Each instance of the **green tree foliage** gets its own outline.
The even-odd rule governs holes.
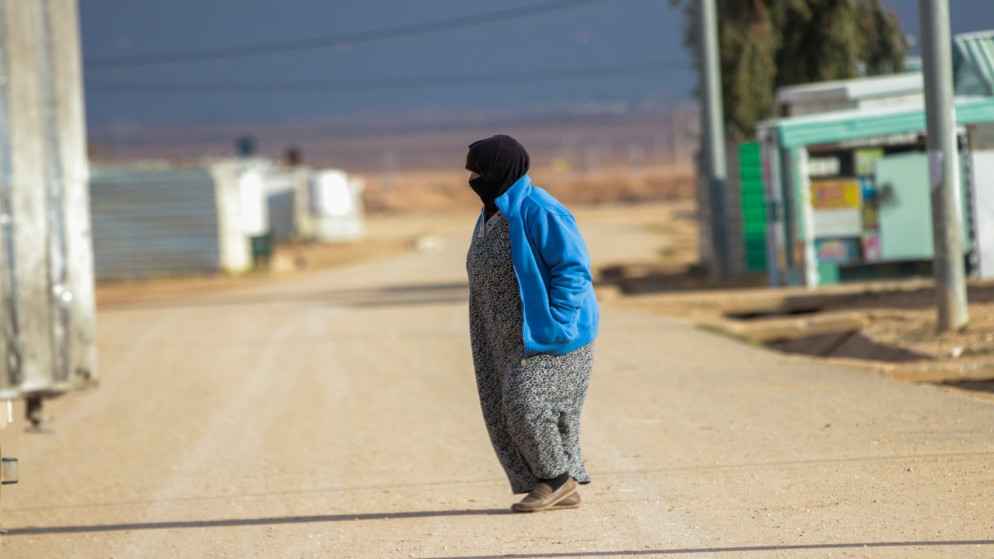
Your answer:
[[[720,60],[725,120],[729,133],[746,137],[753,133],[755,122],[772,117],[775,89],[782,86],[856,77],[861,74],[876,75],[903,71],[905,45],[898,16],[895,11],[885,9],[879,0],[716,0],[719,19]],[[684,43],[693,54],[699,67],[697,0],[670,0],[675,5],[683,5],[687,18]]]

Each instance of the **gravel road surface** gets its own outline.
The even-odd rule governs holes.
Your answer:
[[[224,291],[102,305],[98,314],[101,387],[47,403],[52,433],[25,433],[22,403],[14,403],[16,422],[0,432],[3,454],[20,459],[20,483],[4,487],[0,557],[11,558],[328,557],[332,558],[843,557],[994,557],[994,404],[930,386],[908,384],[742,344],[660,316],[614,305],[605,293],[593,380],[584,414],[583,444],[593,483],[582,488],[583,508],[526,515],[509,513],[512,496],[487,440],[475,392],[468,341],[464,257],[475,214],[378,218],[370,222],[370,235],[422,235],[422,249],[340,268],[255,282]],[[672,241],[622,210],[577,213],[597,263],[644,257]]]

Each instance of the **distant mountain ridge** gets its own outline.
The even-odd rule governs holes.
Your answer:
[[[90,130],[89,139],[92,159],[105,163],[123,162],[145,159],[193,160],[205,157],[229,157],[235,155],[236,140],[245,136],[252,136],[260,155],[280,159],[291,149],[299,150],[306,165],[342,168],[350,172],[376,172],[406,169],[434,170],[461,164],[462,153],[471,141],[497,133],[511,134],[523,142],[538,162],[559,158],[596,157],[604,164],[617,160],[645,158],[662,161],[686,162],[696,148],[698,124],[696,105],[688,104],[666,109],[626,111],[615,109],[542,113],[373,115],[305,121],[265,122],[252,125],[235,125],[140,128],[119,124]]]

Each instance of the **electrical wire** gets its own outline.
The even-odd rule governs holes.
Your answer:
[[[494,11],[483,14],[462,16],[440,20],[358,32],[293,40],[204,49],[148,54],[99,57],[84,59],[84,68],[88,70],[183,63],[247,57],[333,47],[405,37],[513,19],[601,2],[606,0],[554,0],[540,4]]]
[[[218,93],[315,92],[446,87],[464,87],[529,82],[611,77],[615,76],[645,74],[693,69],[690,64],[674,62],[655,62],[652,63],[566,68],[532,71],[467,75],[456,75],[354,79],[348,80],[300,81],[197,82],[139,82],[87,81],[86,90],[115,93],[184,94]]]

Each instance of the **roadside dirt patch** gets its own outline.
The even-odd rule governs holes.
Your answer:
[[[381,257],[412,249],[414,245],[414,237],[391,237],[387,238],[365,238],[357,242],[336,244],[309,242],[280,243],[274,250],[268,268],[238,275],[219,274],[210,276],[161,278],[101,282],[97,284],[95,292],[98,307],[140,301],[160,300],[180,296],[214,293],[247,287],[260,282],[270,281],[276,278],[347,265]]]
[[[679,319],[751,343],[789,352],[830,359],[892,378],[914,382],[926,382],[978,390],[989,390],[994,379],[994,281],[971,281],[968,286],[969,325],[960,332],[938,332],[934,285],[926,280],[846,285],[816,290],[751,288],[671,291],[681,280],[668,276],[660,281],[661,291],[654,293],[647,290],[650,279],[644,275],[640,280],[641,294],[619,297],[619,304],[628,305]]]

